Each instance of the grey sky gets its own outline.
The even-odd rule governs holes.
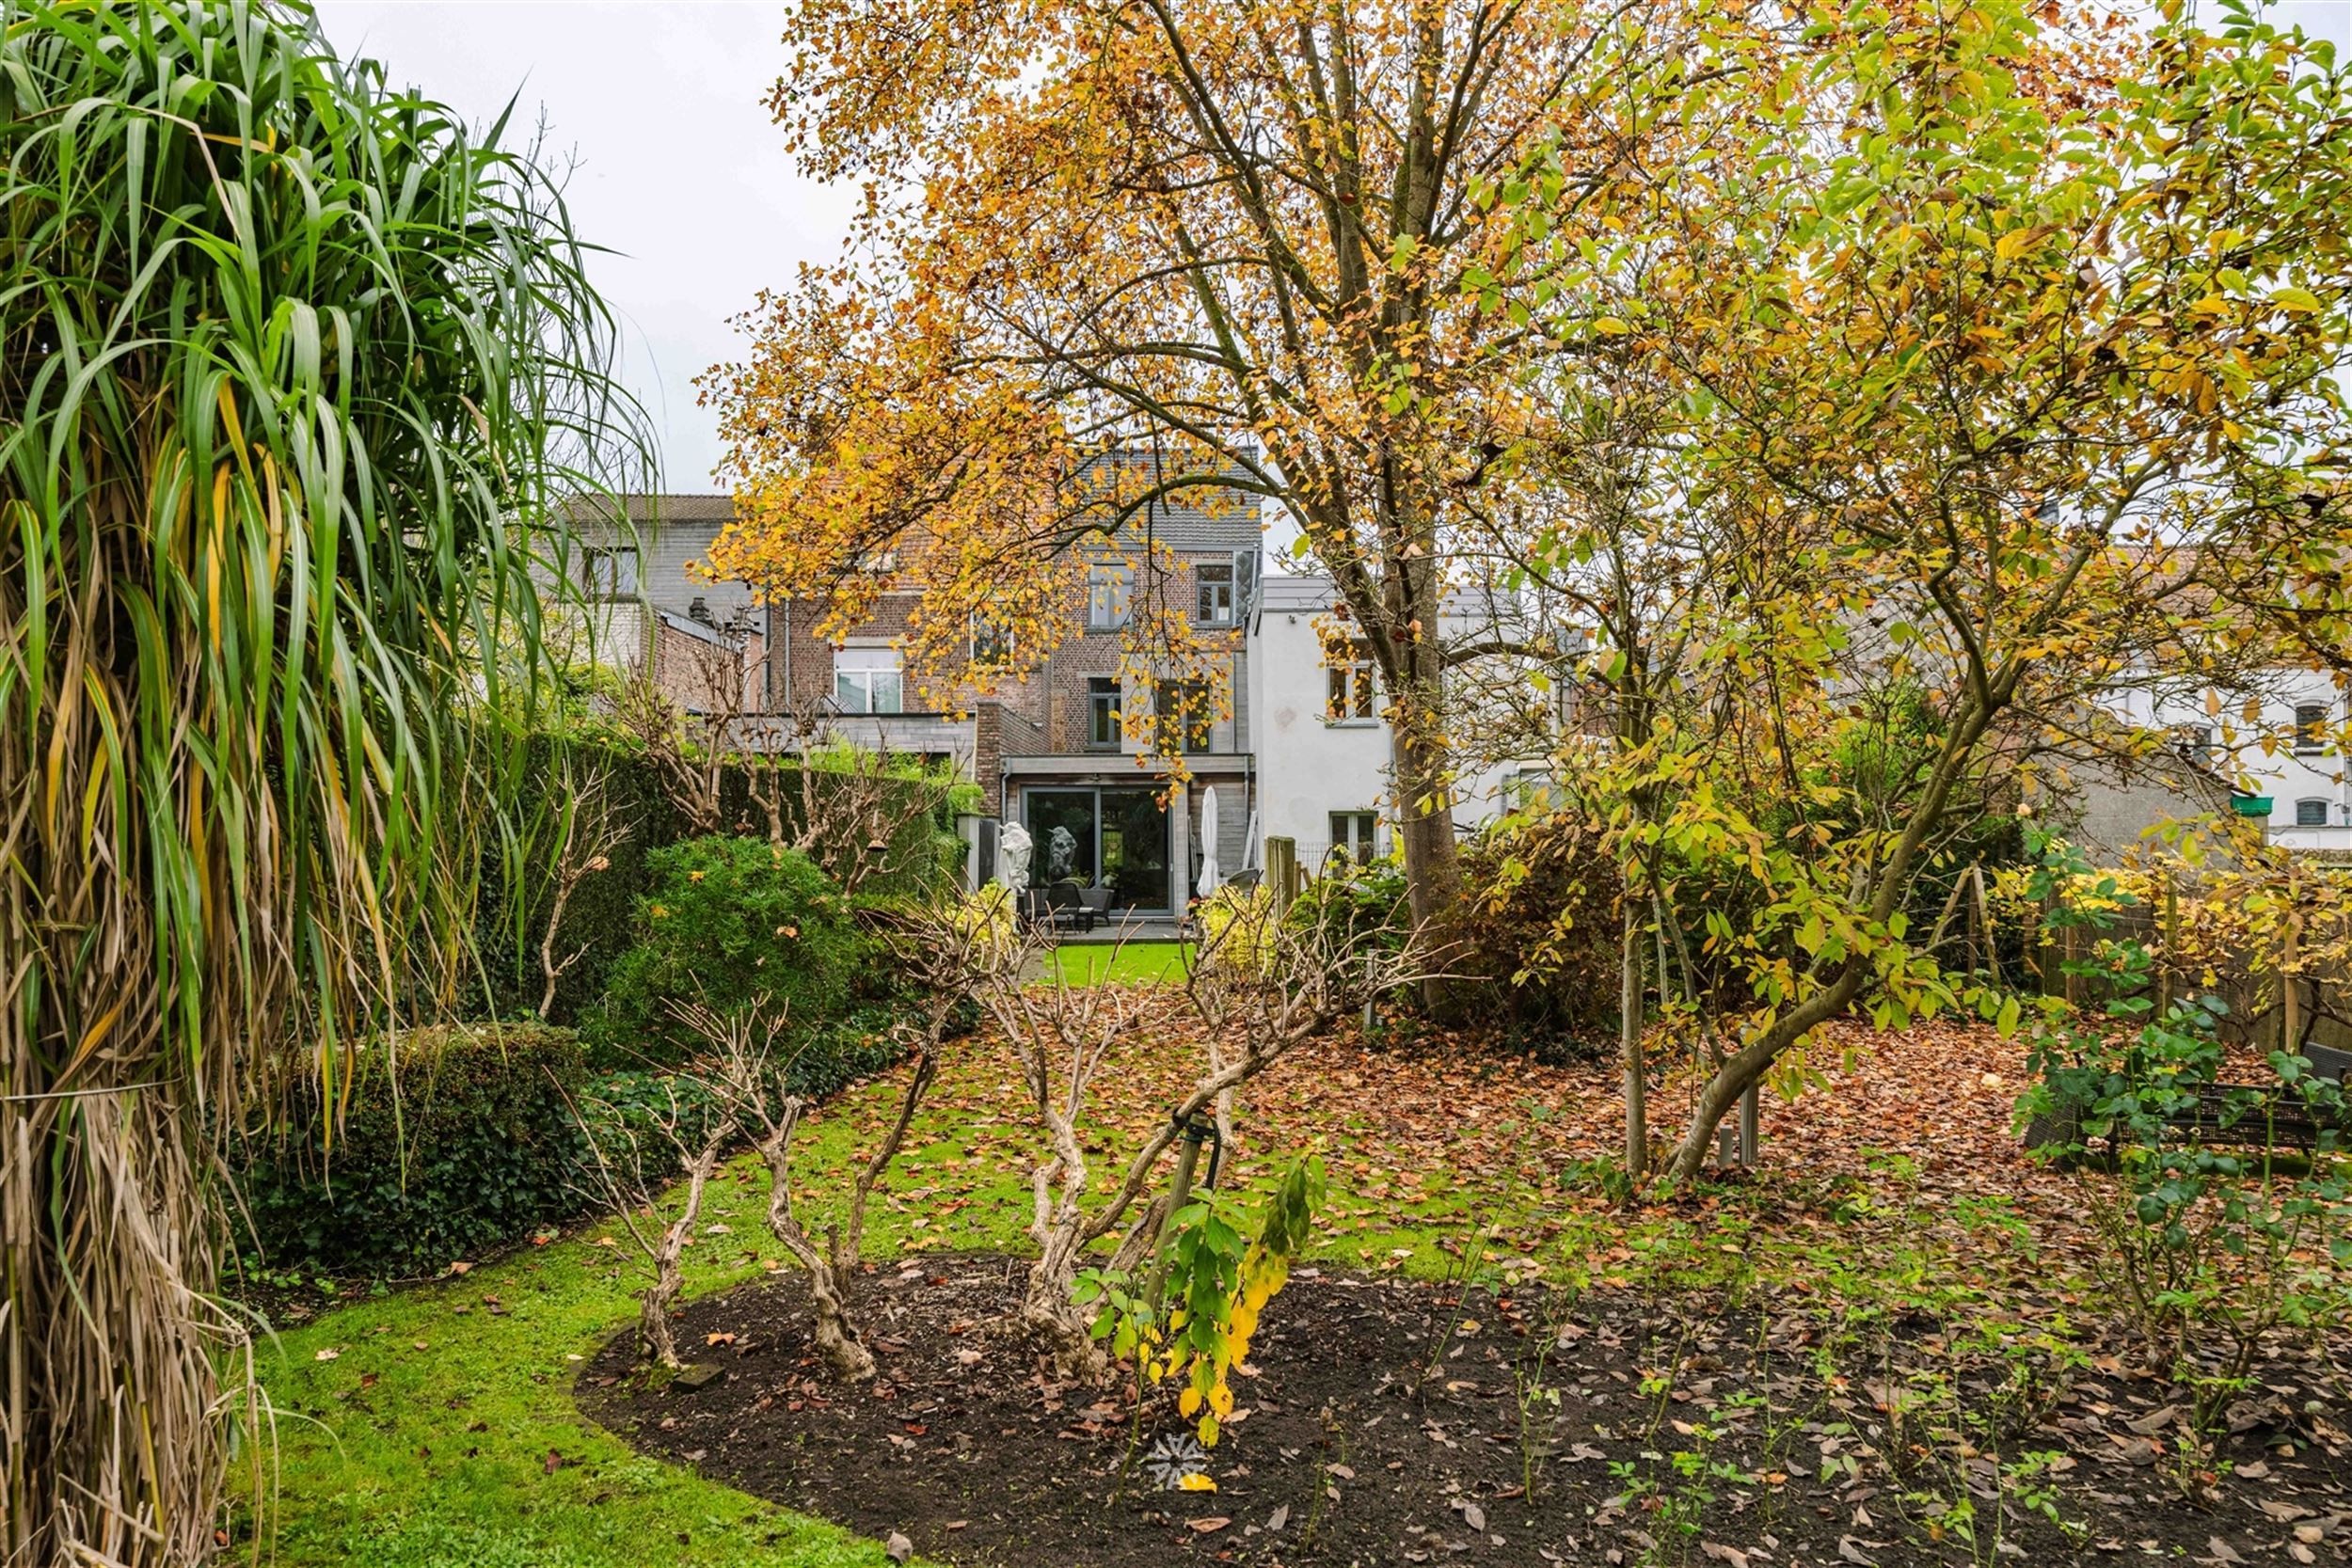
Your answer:
[[[751,305],[758,289],[788,282],[799,261],[834,256],[854,198],[799,179],[761,103],[782,65],[780,0],[741,3],[584,3],[575,0],[319,0],[321,22],[339,53],[381,58],[395,82],[415,86],[477,122],[488,121],[518,92],[519,137],[545,108],[554,146],[580,159],[568,191],[581,236],[621,254],[596,258],[592,275],[625,323],[624,375],[645,403],[660,436],[667,488],[708,492],[720,450],[711,416],[695,405],[691,377],[739,350],[729,319]]]

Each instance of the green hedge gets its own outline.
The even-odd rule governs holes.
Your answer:
[[[516,1240],[580,1210],[586,1198],[579,1179],[581,1144],[564,1096],[579,1093],[585,1069],[573,1033],[535,1024],[482,1024],[418,1031],[402,1037],[396,1072],[389,1072],[380,1045],[360,1049],[340,1134],[328,1145],[328,1117],[315,1092],[295,1101],[285,1128],[247,1144],[235,1180],[262,1266],[397,1277],[437,1274],[451,1262]]]
[[[253,1271],[390,1278],[439,1275],[453,1260],[476,1258],[603,1207],[602,1189],[572,1107],[576,1103],[592,1127],[612,1119],[644,1133],[669,1106],[670,1076],[642,1069],[594,1074],[570,1031],[532,1024],[456,1026],[405,1037],[399,1074],[398,1121],[390,1085],[371,1052],[352,1085],[344,1129],[328,1154],[316,1098],[296,1102],[285,1129],[246,1144],[234,1164],[238,1196],[252,1227],[237,1237],[237,1249]],[[894,1064],[901,1053],[898,1007],[873,1005],[825,1022],[798,1037],[787,1080],[793,1092],[819,1100]],[[678,1079],[678,1099],[693,1131],[711,1111],[710,1097],[690,1079]]]

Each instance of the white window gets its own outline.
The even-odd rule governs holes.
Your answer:
[[[2327,800],[2319,798],[2297,799],[2295,807],[2296,827],[2326,827],[2329,822],[2329,803]]]
[[[1216,626],[1231,626],[1234,618],[1234,591],[1233,569],[1231,563],[1200,564],[1196,569],[1197,600],[1195,619],[1200,624]]]
[[[2324,704],[2297,705],[2295,710],[2295,752],[2305,754],[2316,754],[2326,750],[2329,724],[2328,708]]]
[[[635,546],[584,546],[582,550],[582,585],[589,598],[602,600],[634,599],[639,594],[639,551]]]
[[[1128,566],[1104,564],[1089,567],[1088,626],[1091,629],[1117,629],[1126,626],[1130,615],[1134,573]]]
[[[844,648],[834,652],[835,705],[844,713],[895,714],[902,712],[902,665],[899,651],[889,648]]]
[[[1359,645],[1353,661],[1327,664],[1328,689],[1326,722],[1334,723],[1374,720],[1377,712],[1374,670],[1368,649]]]
[[[1377,827],[1377,814],[1368,811],[1328,813],[1330,853],[1367,865],[1376,858],[1375,845]]]

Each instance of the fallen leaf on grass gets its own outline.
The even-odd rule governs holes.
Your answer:
[[[338,1358],[342,1353],[339,1348],[328,1347],[319,1350],[316,1354],[314,1359],[321,1362],[332,1361]]]

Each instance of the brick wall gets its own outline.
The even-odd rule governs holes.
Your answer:
[[[739,648],[686,630],[657,614],[654,625],[653,682],[671,703],[689,711],[705,712],[732,708],[738,711],[757,712],[766,680],[766,639],[757,630],[746,635]]]

